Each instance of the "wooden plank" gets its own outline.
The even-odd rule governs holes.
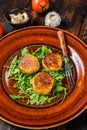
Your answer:
[[[80,40],[81,38],[87,45],[87,11],[86,14],[84,18],[83,25],[82,23],[81,29],[79,33]]]
[[[5,14],[7,11],[8,10],[13,9],[11,8],[19,7],[21,4],[21,7],[26,7],[27,2],[24,0],[18,0],[20,1],[15,0],[11,0],[7,1],[9,0],[5,0],[1,2],[0,3],[0,20],[1,20],[3,19]],[[0,22],[1,22],[1,21],[0,21]]]
[[[0,121],[0,130],[8,130],[12,127],[10,125],[1,120]]]
[[[39,25],[44,25],[44,19],[46,14],[50,11],[55,11],[59,13],[62,19],[62,22],[59,28],[65,29],[80,37],[86,44],[87,42],[87,17],[86,10],[87,4],[87,0],[50,0],[50,9],[44,14],[38,14],[33,11],[31,7],[31,0],[4,0],[0,1],[0,25],[1,23],[4,27],[5,31],[10,30],[6,28],[9,27],[11,29],[12,29],[10,25],[8,26],[7,22],[4,17],[7,10],[13,8],[20,6],[27,7],[30,11],[31,16],[30,25],[34,25],[32,26]],[[16,127],[4,122],[5,121],[0,120],[0,130],[23,130],[20,128]],[[66,125],[62,125],[64,126],[54,127],[56,128],[51,128],[48,130],[66,130]]]
[[[55,11],[59,13],[62,19],[61,25],[58,27],[66,30],[67,30],[78,36],[80,30],[80,26],[81,27],[85,12],[86,12],[86,7],[87,3],[86,0],[60,0],[62,1],[54,0],[50,0],[50,11]],[[31,15],[31,21],[33,22],[30,22],[30,25],[44,25],[44,20],[45,16],[49,11],[49,10],[44,14],[39,14],[35,13],[32,9],[30,13]],[[29,9],[31,6],[31,2],[28,6]]]
[[[69,31],[78,36],[80,30],[80,26],[81,26],[84,14],[85,14],[87,2],[86,0],[64,0],[62,6],[62,7],[59,11],[60,14],[62,18],[62,22],[61,27],[63,29],[65,29]]]
[[[1,1],[0,4],[0,25],[2,25],[4,29],[4,32],[7,33],[11,31],[12,29],[12,28],[8,23],[5,18],[5,14],[7,11],[8,10],[9,10],[13,8],[20,7],[21,4],[21,7],[26,7],[29,1],[29,0],[24,1],[26,0],[17,0],[19,1],[15,0],[3,0],[5,1]],[[7,28],[8,28],[8,29],[7,30]]]
[[[55,127],[53,128],[48,129],[50,130],[66,130],[66,128],[63,124],[62,126]]]
[[[32,26],[39,26],[37,25],[41,26],[42,25],[43,27],[44,23],[45,15],[50,11],[56,10],[61,6],[57,6],[60,5],[61,5],[61,1],[55,0],[50,0],[50,7],[48,11],[42,14],[39,14],[37,13],[32,10],[31,1],[27,7],[28,8],[30,9],[31,7],[30,13],[31,17],[30,24]],[[57,4],[58,2],[58,5]]]

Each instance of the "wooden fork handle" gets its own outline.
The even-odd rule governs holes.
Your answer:
[[[66,45],[64,35],[63,31],[58,31],[57,33],[60,43],[63,55],[64,56],[66,56],[64,57],[68,56],[67,48]]]

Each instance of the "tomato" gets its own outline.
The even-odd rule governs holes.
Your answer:
[[[0,36],[2,36],[4,31],[2,26],[0,24]]]
[[[50,4],[49,0],[32,0],[32,8],[35,12],[39,13],[43,13],[43,12],[47,11],[50,5]]]

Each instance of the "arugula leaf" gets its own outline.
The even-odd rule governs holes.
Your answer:
[[[29,55],[29,51],[27,47],[26,47],[22,50],[21,55],[22,57],[26,56],[28,53]]]
[[[14,88],[18,88],[19,90],[18,95],[11,95],[10,93],[10,97],[14,100],[23,98],[25,97],[21,95],[24,95],[29,98],[26,104],[30,104],[33,105],[31,104],[41,105],[45,103],[46,102],[50,103],[52,99],[57,98],[61,98],[61,93],[63,92],[64,94],[64,98],[63,96],[62,103],[65,100],[67,91],[65,87],[63,86],[62,85],[62,80],[64,79],[65,75],[64,69],[63,67],[58,71],[51,71],[47,72],[54,78],[54,86],[53,91],[56,93],[52,95],[40,95],[36,93],[33,89],[32,83],[33,79],[33,78],[35,75],[36,74],[27,75],[21,72],[21,71],[18,66],[19,62],[21,57],[25,56],[30,53],[29,52],[29,51],[27,47],[25,47],[21,52],[21,56],[17,57],[17,55],[13,60],[9,68],[8,77],[9,78],[10,78],[16,81],[16,82],[13,86]],[[44,56],[50,53],[52,53],[52,50],[48,48],[44,45],[43,46],[38,48],[37,50],[32,53],[33,55],[37,57],[40,63],[41,63],[42,60]],[[39,72],[40,71],[41,72],[45,71],[45,70],[42,66],[41,64]]]
[[[59,80],[60,80],[64,79],[65,75],[64,69],[60,69],[59,71],[49,71],[49,73],[54,79]]]
[[[21,99],[25,97],[18,95],[14,95],[10,94],[9,96],[14,100]]]
[[[52,53],[52,50],[48,48],[44,45],[43,46],[38,48],[34,53],[33,51],[33,55],[37,57],[40,62],[44,56],[50,53]]]
[[[12,75],[20,72],[19,67],[18,69],[18,65],[19,61],[17,56],[16,55],[12,62],[9,68],[9,71],[7,77],[11,77]]]
[[[46,95],[40,95],[38,104],[42,104],[40,105],[44,104],[45,101],[48,101],[49,97]]]

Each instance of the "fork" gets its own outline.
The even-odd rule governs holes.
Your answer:
[[[71,86],[72,90],[75,86],[75,83],[72,71],[71,67],[69,62],[70,58],[68,54],[67,47],[65,41],[63,30],[62,32],[61,30],[57,32],[57,33],[59,40],[62,50],[63,55],[65,60],[65,71],[67,82],[70,88]]]

